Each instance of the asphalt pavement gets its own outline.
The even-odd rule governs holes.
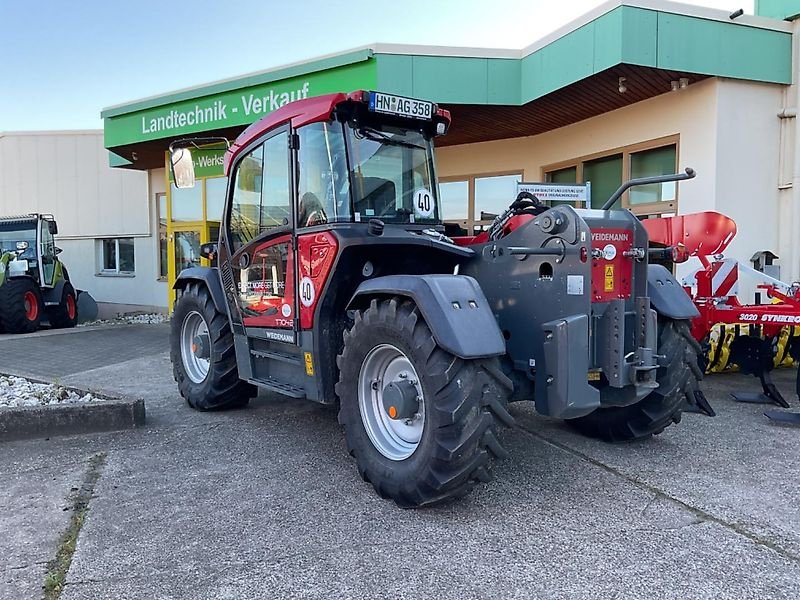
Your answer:
[[[765,406],[735,403],[726,396],[732,389],[758,389],[757,379],[736,374],[708,378],[705,391],[719,413],[715,419],[688,413],[681,423],[644,443],[610,445],[582,438],[556,421],[537,416],[528,402],[511,407],[519,425],[501,437],[512,456],[497,466],[494,480],[460,501],[425,510],[403,510],[380,498],[359,478],[332,409],[272,396],[259,396],[248,408],[222,413],[199,413],[189,409],[177,394],[166,352],[166,326],[139,326],[147,339],[162,337],[146,355],[119,360],[109,353],[105,364],[59,376],[65,384],[146,399],[148,424],[140,430],[0,444],[0,598],[39,598],[49,559],[71,516],[69,500],[102,458],[62,598],[438,598],[800,598],[800,428],[772,425],[762,415]],[[794,371],[776,373],[777,384],[798,411],[800,403],[793,395]],[[46,334],[28,342],[51,347]],[[126,346],[119,329],[108,335]],[[0,352],[5,356],[6,340],[0,339]]]

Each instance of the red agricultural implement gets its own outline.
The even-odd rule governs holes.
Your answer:
[[[773,402],[785,408],[790,406],[771,380],[770,371],[777,366],[788,366],[800,362],[800,283],[788,284],[730,258],[724,258],[722,254],[736,235],[736,226],[733,220],[722,214],[711,211],[686,215],[644,220],[651,242],[671,248],[673,262],[684,262],[694,255],[703,266],[684,285],[701,315],[692,321],[692,336],[703,345],[705,373],[716,373],[738,368],[742,373],[755,375],[762,382],[763,394],[736,393],[734,399],[744,402]],[[742,304],[738,295],[741,281],[753,283],[759,295],[768,299],[768,303]],[[800,415],[772,411],[768,417],[800,422]],[[800,370],[798,372],[797,393],[800,397]]]

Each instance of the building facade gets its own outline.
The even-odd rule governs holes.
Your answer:
[[[165,310],[167,293],[166,273],[159,273],[159,243],[153,233],[158,230],[156,209],[146,200],[153,195],[149,173],[110,168],[101,131],[77,131],[0,133],[0,216],[36,212],[53,214],[60,225],[56,243],[64,251],[61,255],[75,288],[88,291],[99,303],[101,316],[110,316],[135,310]]]

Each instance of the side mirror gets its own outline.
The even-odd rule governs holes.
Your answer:
[[[62,249],[58,247],[54,247],[54,251],[55,255],[58,255],[62,253],[63,251]]]
[[[212,261],[216,258],[217,252],[217,242],[209,242],[201,245],[200,250],[200,255],[204,258],[208,260]]]
[[[59,234],[58,233],[58,229],[57,222],[53,220],[49,220],[51,221],[48,221],[48,226],[50,234],[55,235]]]
[[[170,155],[170,161],[173,177],[176,187],[181,188],[192,188],[195,184],[195,177],[194,164],[190,148],[176,148],[171,150]]]

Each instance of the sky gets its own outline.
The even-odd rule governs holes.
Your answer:
[[[378,42],[476,47],[523,48],[602,3],[598,0],[237,0],[138,0],[125,2],[117,0],[0,0],[0,131],[12,131],[103,128],[100,112],[105,107]],[[703,0],[688,3],[731,11],[742,8],[750,15],[753,11],[753,0]]]

